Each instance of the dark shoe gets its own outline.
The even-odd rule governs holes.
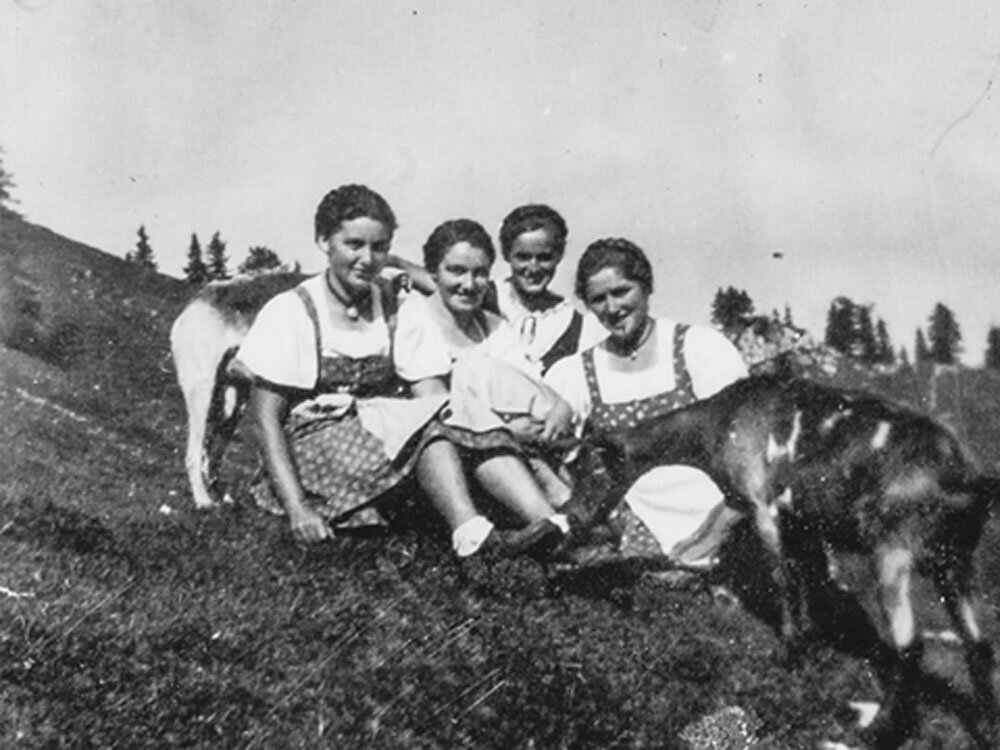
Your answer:
[[[500,559],[516,557],[527,554],[533,557],[544,557],[559,546],[565,535],[559,527],[547,519],[540,519],[529,524],[521,529],[513,530],[504,530],[494,529],[473,556],[483,559]]]

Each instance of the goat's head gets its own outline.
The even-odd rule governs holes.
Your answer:
[[[604,521],[610,512],[620,501],[626,489],[623,482],[625,463],[624,449],[612,436],[594,435],[580,442],[568,467],[574,479],[572,496],[564,511],[572,517],[575,523],[584,526]]]

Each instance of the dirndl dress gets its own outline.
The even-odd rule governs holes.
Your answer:
[[[684,342],[689,325],[677,325],[674,332],[672,351],[672,361],[675,379],[675,388],[649,397],[614,403],[603,402],[595,369],[592,347],[582,353],[583,370],[592,406],[585,428],[585,434],[590,431],[615,432],[633,428],[649,420],[690,404],[697,400],[684,356]],[[662,555],[665,551],[650,530],[626,502],[622,502],[613,510],[609,519],[621,532],[621,552],[628,557],[652,557]],[[667,553],[673,559],[684,559],[685,553],[705,545],[718,526],[719,516],[727,511],[721,502],[709,510],[705,519],[693,534],[675,543]]]
[[[293,404],[284,427],[293,461],[308,503],[332,525],[344,528],[384,524],[376,506],[381,498],[411,475],[422,448],[436,439],[446,439],[464,451],[516,451],[516,441],[504,430],[476,432],[443,423],[448,414],[447,394],[410,398],[408,387],[396,374],[391,353],[358,358],[324,355],[317,310],[309,294],[299,286],[296,290],[314,326],[319,367],[316,389]],[[275,513],[284,513],[262,467],[251,484],[251,494],[259,506]]]

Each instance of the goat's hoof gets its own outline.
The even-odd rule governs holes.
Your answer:
[[[197,511],[205,511],[217,508],[220,504],[218,502],[210,498],[206,499],[195,499],[194,504]]]

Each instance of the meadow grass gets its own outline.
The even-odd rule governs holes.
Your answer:
[[[0,635],[0,747],[63,748],[649,748],[696,750],[711,746],[699,728],[731,734],[713,747],[806,750],[824,739],[856,740],[848,700],[877,700],[880,692],[867,654],[871,627],[854,606],[827,605],[812,649],[794,669],[777,659],[773,599],[755,559],[752,533],[737,534],[732,556],[715,582],[740,596],[737,600],[708,585],[677,589],[625,566],[558,574],[530,560],[508,561],[475,576],[455,561],[444,534],[418,502],[387,534],[342,536],[307,549],[293,543],[284,521],[241,503],[206,512],[194,512],[183,473],[183,410],[167,354],[166,330],[190,289],[24,222],[0,225],[0,257],[41,288],[38,325],[17,351],[0,346]],[[991,466],[1000,463],[1000,382],[995,373],[968,372],[943,383],[936,409]],[[909,750],[958,750],[969,746],[952,698],[968,687],[955,651],[941,646],[925,660],[929,673],[919,735]],[[997,640],[1000,525],[991,518],[980,550],[986,634]],[[883,377],[857,372],[847,381],[926,407],[926,382],[918,376]],[[239,439],[227,457],[225,478],[239,501],[254,459],[248,443]],[[737,732],[722,719],[736,711],[746,729]]]
[[[751,720],[757,748],[813,748],[822,738],[854,738],[847,701],[879,697],[871,666],[846,644],[820,641],[796,670],[780,663],[766,593],[744,590],[743,605],[714,595],[709,587],[677,590],[627,567],[557,574],[529,560],[500,563],[486,577],[470,575],[452,558],[445,535],[411,513],[386,534],[344,536],[307,549],[293,543],[283,520],[242,504],[196,513],[186,495],[180,457],[181,429],[169,388],[149,404],[132,399],[133,412],[122,406],[123,390],[112,394],[71,372],[54,372],[13,351],[8,366],[0,388],[0,404],[11,417],[0,429],[6,477],[0,483],[0,704],[0,747],[691,748],[681,736],[695,721],[736,706]],[[967,741],[951,711],[930,705],[915,748],[963,748]],[[937,658],[946,674],[956,673],[954,653]],[[236,460],[237,475],[249,468]]]

